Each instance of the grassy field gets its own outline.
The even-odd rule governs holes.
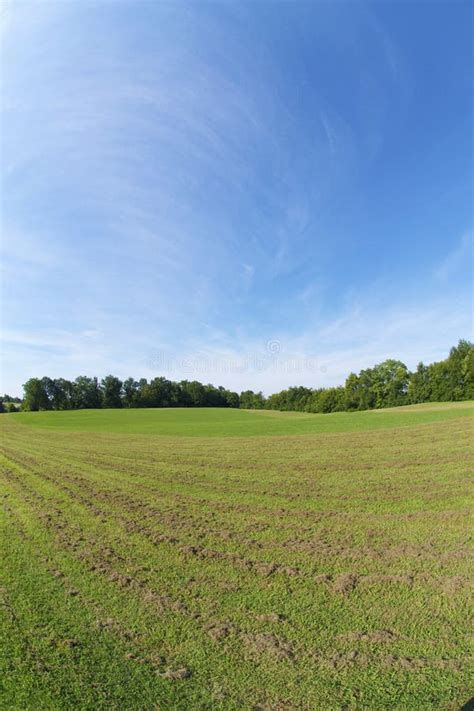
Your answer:
[[[350,413],[335,413],[331,415],[269,411],[205,408],[186,409],[174,408],[167,409],[97,410],[82,410],[71,412],[26,412],[15,415],[15,422],[33,426],[80,432],[104,432],[134,434],[158,434],[176,436],[212,436],[235,437],[314,434],[329,432],[349,432],[386,427],[408,426],[445,420],[473,414],[472,403],[458,402],[454,403],[432,403],[408,407]]]
[[[326,415],[222,410],[154,410],[24,413],[0,416],[2,504],[0,618],[0,709],[244,710],[289,711],[293,709],[458,709],[469,699],[471,647],[469,637],[470,520],[469,476],[473,466],[473,403],[464,403],[363,413]]]

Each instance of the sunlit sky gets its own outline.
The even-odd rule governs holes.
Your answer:
[[[411,366],[444,357],[460,337],[472,337],[472,2],[388,2],[81,2],[57,2],[8,2],[2,4],[2,376],[0,391],[20,395],[22,382],[33,376],[105,375],[186,378],[268,393],[293,384],[316,386],[342,383],[348,373],[394,356]]]

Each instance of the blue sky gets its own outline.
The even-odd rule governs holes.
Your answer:
[[[350,2],[11,2],[2,4],[2,376],[0,391],[19,393],[26,378],[43,375],[73,377],[82,374],[183,378],[271,392],[296,383],[317,386],[341,383],[348,373],[392,356],[409,364],[442,358],[459,338],[472,336],[472,6],[470,2]]]

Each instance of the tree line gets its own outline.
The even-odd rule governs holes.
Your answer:
[[[461,339],[457,346],[452,348],[447,359],[427,365],[420,362],[414,372],[410,372],[405,364],[399,360],[389,359],[373,367],[362,370],[358,374],[352,373],[347,377],[344,386],[314,389],[302,387],[293,387],[267,397],[266,408],[281,410],[291,410],[322,413],[373,409],[428,402],[469,400],[474,398],[474,344]]]
[[[129,378],[123,381],[111,374],[99,381],[96,377],[80,376],[73,381],[62,378],[31,378],[24,385],[24,397],[20,408],[24,410],[60,410],[108,408],[173,407],[227,407],[249,409],[287,410],[320,413],[373,409],[417,403],[474,399],[474,343],[461,339],[456,347],[452,348],[447,359],[427,365],[420,362],[414,372],[410,372],[402,361],[391,359],[348,376],[343,386],[324,388],[291,387],[266,397],[260,392],[246,390],[239,394],[228,389],[194,381],[173,382],[161,376],[150,380]],[[8,408],[16,409],[11,401]]]

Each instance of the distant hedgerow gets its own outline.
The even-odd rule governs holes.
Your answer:
[[[23,410],[65,410],[90,408],[189,407],[225,407],[249,409],[266,409],[300,411],[322,413],[390,407],[415,403],[474,399],[474,343],[461,339],[457,346],[452,348],[447,359],[427,365],[420,362],[415,372],[410,372],[405,364],[399,360],[389,359],[379,364],[348,376],[344,386],[325,388],[292,387],[265,398],[261,392],[243,391],[240,395],[221,386],[205,385],[197,381],[174,382],[160,376],[150,380],[129,378],[123,381],[111,374],[99,381],[97,377],[79,376],[73,381],[62,378],[31,378],[24,385],[24,398],[22,404]],[[7,409],[0,402],[0,411]]]

